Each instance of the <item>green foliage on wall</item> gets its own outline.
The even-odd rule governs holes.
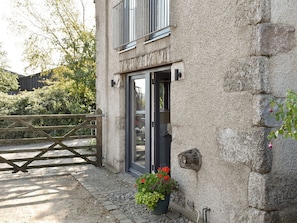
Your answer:
[[[274,131],[270,132],[269,136],[268,134],[268,139],[274,139],[278,137],[279,135],[283,135],[286,138],[291,138],[295,140],[297,140],[297,94],[291,90],[290,89],[287,93],[285,103],[277,103],[274,101],[271,102],[271,111],[275,117],[277,121],[282,121],[282,124],[280,128]]]

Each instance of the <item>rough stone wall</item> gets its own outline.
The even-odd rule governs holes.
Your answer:
[[[249,91],[253,96],[253,105],[252,134],[250,131],[239,131],[236,129],[227,129],[221,130],[219,135],[220,153],[221,158],[227,162],[238,163],[248,166],[251,170],[249,177],[248,188],[249,218],[249,222],[295,222],[297,217],[296,206],[297,189],[296,164],[297,155],[296,150],[296,143],[289,141],[285,141],[281,139],[275,142],[273,149],[269,151],[266,138],[268,132],[274,127],[280,125],[269,115],[269,104],[271,99],[276,100],[283,100],[278,97],[284,97],[286,90],[295,85],[292,89],[297,90],[295,77],[297,72],[296,63],[296,34],[295,30],[297,26],[297,11],[291,15],[291,20],[283,21],[274,17],[287,16],[289,7],[297,9],[297,2],[288,1],[282,2],[271,0],[273,1],[257,1],[265,7],[254,11],[261,12],[263,16],[256,16],[256,18],[251,20],[252,32],[250,52],[250,56],[246,58],[241,58],[232,63],[230,71],[227,72],[224,79],[224,89],[229,92],[244,91]],[[276,59],[284,57],[290,61],[290,66],[286,67],[280,66]],[[285,78],[292,82],[287,85],[285,81],[276,82],[275,77],[279,80]],[[281,77],[274,76],[277,70]],[[289,59],[288,54],[295,56]],[[286,77],[280,73],[287,73]],[[247,1],[254,4],[256,1]],[[247,13],[250,19],[252,14]],[[245,24],[240,19],[241,25]]]

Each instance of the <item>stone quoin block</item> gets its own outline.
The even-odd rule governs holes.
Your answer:
[[[282,176],[266,174],[260,174],[255,172],[251,172],[249,177],[248,190],[248,198],[249,206],[259,209],[269,211],[281,210],[281,209],[289,206],[293,206],[297,204],[297,180],[295,179],[289,178]],[[297,212],[296,215],[297,218]]]
[[[249,223],[277,223],[279,222],[278,217],[278,213],[276,212],[269,212],[253,208],[249,208]]]
[[[281,52],[287,52],[291,50],[296,44],[295,35],[295,27],[281,24],[262,23],[264,24],[259,24],[254,27],[251,48],[251,54],[259,56],[271,56]]]
[[[270,175],[260,174],[255,172],[251,172],[249,177],[248,188],[248,198],[249,206],[252,207],[259,209],[266,210],[267,206],[266,202],[268,190],[267,192],[267,183],[269,176]]]
[[[247,25],[255,25],[262,22],[268,22],[270,21],[271,13],[271,5],[270,0],[239,0],[235,3],[237,4],[237,8],[235,16],[235,22],[236,26],[241,27]]]
[[[255,128],[251,130],[247,131],[241,131],[233,129],[227,128],[229,129],[224,129],[219,132],[218,140],[220,152],[220,156],[224,161],[237,164],[242,164],[248,166],[252,170],[261,173],[267,173],[271,170],[272,160],[272,151],[268,148],[267,143],[267,132],[266,128]]]
[[[268,58],[259,56],[260,57],[253,57],[243,58],[236,60],[231,63],[229,71],[226,72],[224,78],[224,90],[228,92],[239,91],[248,91],[253,94],[264,93],[269,93],[269,77],[268,79],[269,71],[269,67]]]

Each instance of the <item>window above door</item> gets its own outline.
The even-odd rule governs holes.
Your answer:
[[[151,40],[165,36],[170,33],[170,0],[123,0],[122,2],[113,8],[114,24],[113,28],[114,44],[114,48],[121,50],[127,49],[136,46],[136,40],[143,37],[147,40]]]

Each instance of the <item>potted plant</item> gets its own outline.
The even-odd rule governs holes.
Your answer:
[[[170,194],[172,191],[177,189],[177,183],[169,174],[171,169],[167,166],[158,168],[157,173],[150,173],[144,174],[137,178],[135,185],[137,189],[137,194],[136,192],[135,199],[137,204],[143,204],[147,206],[147,208],[153,210],[153,214],[163,214],[167,212],[170,198]]]

